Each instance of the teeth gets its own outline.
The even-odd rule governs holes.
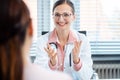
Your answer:
[[[59,23],[59,25],[63,25],[62,26],[66,24],[62,23]]]

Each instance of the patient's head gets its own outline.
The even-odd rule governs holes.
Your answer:
[[[26,38],[27,31],[29,27],[31,19],[30,21],[30,14],[28,9],[26,5],[23,1],[24,0],[0,0],[0,72],[2,80],[22,80],[23,69],[22,48]]]

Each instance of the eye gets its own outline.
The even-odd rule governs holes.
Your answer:
[[[60,17],[60,14],[58,13],[55,14],[56,17]]]
[[[65,17],[69,17],[71,15],[67,13],[64,13],[63,16]]]

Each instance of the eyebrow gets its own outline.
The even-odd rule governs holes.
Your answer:
[[[56,13],[61,14],[66,13],[71,14],[73,12],[62,12],[64,13],[55,12],[56,15]]]

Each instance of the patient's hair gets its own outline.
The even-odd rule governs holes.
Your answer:
[[[23,62],[21,49],[24,42],[26,33],[26,29],[28,28],[30,21],[30,14],[28,9],[26,5],[23,1],[24,0],[0,0],[0,76],[1,80],[23,80]]]

